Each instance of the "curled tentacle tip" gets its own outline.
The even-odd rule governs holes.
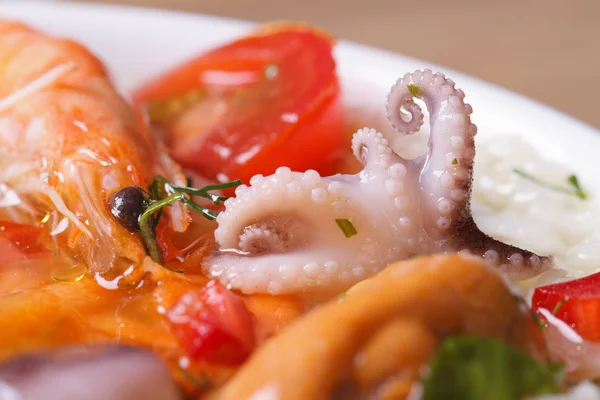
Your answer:
[[[401,133],[408,134],[416,132],[422,127],[424,116],[421,107],[412,100],[416,94],[420,94],[420,90],[417,86],[411,85],[402,85],[393,85],[389,93],[385,107],[386,116],[391,126],[397,131]]]

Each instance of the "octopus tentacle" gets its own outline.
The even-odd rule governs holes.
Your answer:
[[[392,150],[389,146],[387,139],[383,135],[383,134],[373,129],[364,128],[357,131],[353,137],[352,142],[352,149],[355,156],[365,167],[368,163],[372,169],[376,166],[384,170],[388,168],[394,161],[398,161]]]
[[[552,266],[553,262],[552,257],[540,256],[534,253],[499,241],[488,236],[477,227],[472,217],[469,217],[463,224],[457,234],[452,237],[445,245],[452,251],[456,249],[461,249],[469,253],[482,257],[492,265],[497,266],[503,274],[508,275],[514,279],[523,279],[542,272]]]
[[[421,125],[423,117],[420,107],[412,101],[415,96],[424,101],[429,111],[431,132],[429,140],[429,153],[413,161],[415,165],[422,166],[420,181],[421,192],[422,211],[426,232],[434,238],[439,238],[469,215],[462,210],[467,210],[471,187],[473,161],[475,154],[474,142],[473,138],[477,131],[476,126],[470,121],[471,106],[464,103],[464,91],[455,88],[455,83],[440,73],[433,74],[431,70],[424,70],[404,75],[391,88],[386,106],[386,112],[391,125],[401,133],[411,133]],[[408,123],[402,119],[401,107],[410,112],[412,118]]]
[[[339,181],[322,179],[316,171],[296,173],[283,166],[271,177],[254,176],[250,186],[236,190],[237,198],[226,200],[226,211],[218,216],[219,227],[215,232],[215,238],[220,247],[230,251],[207,262],[210,274],[221,279],[225,283],[246,292],[267,292],[275,294],[291,288],[295,291],[305,289],[336,286],[337,282],[349,285],[375,272],[372,268],[356,265],[359,258],[362,239],[360,234],[353,241],[357,247],[357,251],[342,251],[347,238],[336,224],[335,218],[351,219],[355,225],[365,233],[367,224],[363,211],[352,205],[344,187]],[[247,207],[263,211],[248,217]],[[380,265],[374,262],[371,267],[381,269]],[[319,230],[313,229],[318,224]]]
[[[296,293],[304,291],[334,293],[347,288],[356,282],[376,273],[391,263],[422,253],[467,251],[480,256],[497,265],[505,274],[520,277],[536,274],[551,265],[552,260],[495,240],[485,235],[475,224],[469,209],[473,163],[475,153],[474,136],[478,130],[470,121],[471,107],[464,103],[464,93],[442,75],[427,70],[405,75],[391,89],[386,107],[389,121],[399,132],[409,134],[418,130],[423,123],[423,111],[413,100],[416,96],[425,102],[430,115],[429,153],[414,160],[406,160],[393,151],[384,135],[372,129],[364,128],[355,133],[351,144],[354,154],[364,167],[358,174],[321,177],[316,171],[292,172],[289,168],[281,167],[271,176],[254,175],[249,185],[236,188],[236,197],[225,201],[225,211],[218,216],[215,238],[222,251],[210,258],[205,265],[208,274],[243,292]],[[353,232],[344,231],[343,224],[354,226]]]

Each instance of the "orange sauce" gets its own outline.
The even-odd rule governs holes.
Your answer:
[[[85,265],[65,261],[58,249],[68,249],[68,243],[55,243],[51,232],[51,223],[36,223],[43,230],[40,239],[43,246],[51,250],[15,263],[0,265],[0,361],[28,352],[51,349],[72,344],[97,343],[119,343],[148,348],[156,353],[169,365],[175,377],[190,395],[203,390],[207,381],[211,387],[219,386],[232,376],[236,368],[196,362],[188,358],[170,329],[165,313],[186,292],[200,289],[209,281],[201,272],[202,261],[214,248],[213,236],[214,222],[195,217],[188,231],[168,238],[174,247],[166,258],[165,267],[149,262],[142,268],[129,269],[124,267],[102,276],[87,270]],[[259,346],[305,312],[305,303],[292,296],[273,296],[258,294],[243,297],[248,309],[254,316],[255,331]],[[361,167],[349,153],[337,168],[341,172],[356,172]],[[353,124],[348,127],[348,143],[357,125]],[[0,220],[9,220],[11,216],[0,214]]]

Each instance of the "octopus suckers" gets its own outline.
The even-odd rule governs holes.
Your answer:
[[[407,207],[408,205],[408,201],[406,197],[402,196],[399,196],[394,198],[394,204],[397,209],[401,210]]]
[[[463,150],[465,146],[465,142],[463,137],[459,136],[452,136],[450,139],[450,143],[453,148],[458,151]]]
[[[261,174],[257,174],[259,175],[254,175],[250,180],[250,185],[255,187],[260,186],[264,183],[264,176]]]
[[[468,161],[470,161],[474,159],[475,155],[475,149],[473,148],[468,148],[463,151],[463,158]]]
[[[395,195],[399,194],[402,190],[402,182],[395,179],[389,178],[391,179],[386,180],[385,185],[387,192],[391,195]]]
[[[523,264],[524,258],[522,254],[518,253],[513,253],[509,258],[509,263],[513,266],[520,266]]]
[[[325,189],[321,188],[316,188],[312,190],[311,196],[314,202],[318,203],[322,203],[326,202],[327,198],[327,192]]]
[[[299,278],[300,274],[299,270],[296,266],[292,265],[281,265],[279,268],[279,273],[280,271],[283,282],[292,283]]]
[[[235,189],[235,193],[236,197],[238,197],[244,194],[248,189],[249,188],[245,185],[240,185]]]
[[[452,202],[447,199],[443,198],[438,201],[437,210],[443,215],[449,215],[452,211],[453,210],[453,206]]]
[[[441,174],[439,179],[443,187],[447,188],[451,188],[453,186],[454,182],[453,177],[447,172],[445,172]]]
[[[406,173],[406,168],[403,164],[399,163],[395,163],[389,167],[388,172],[393,179],[401,179],[405,177]]]
[[[447,85],[442,86],[441,91],[443,94],[447,96],[453,93],[454,92],[454,88],[452,86],[447,84]]]
[[[456,166],[454,173],[455,178],[458,180],[463,181],[467,181],[470,177],[470,172],[468,169],[458,166]]]
[[[451,224],[451,219],[447,217],[439,217],[436,222],[437,227],[441,230],[446,230],[450,228]]]
[[[320,272],[320,268],[318,264],[314,262],[306,263],[303,269],[306,276],[313,279],[319,276]]]
[[[291,181],[286,185],[287,189],[290,194],[296,195],[303,191],[303,188],[300,182],[296,181]]]
[[[464,189],[457,189],[459,188],[451,190],[450,194],[450,198],[454,201],[456,202],[460,202],[464,201],[466,197],[466,193]]]
[[[497,251],[490,249],[484,253],[483,258],[487,260],[489,262],[493,264],[497,264],[499,261],[499,255]]]
[[[332,260],[325,263],[324,268],[325,273],[330,276],[332,276],[336,275],[338,271],[339,265],[337,262]]]
[[[341,183],[342,182],[334,181],[332,182],[330,182],[328,186],[328,191],[333,194],[336,195],[338,195],[342,193],[343,187]]]
[[[400,218],[399,218],[398,222],[401,227],[406,228],[410,227],[411,223],[411,219],[408,217],[402,217]]]
[[[313,170],[307,170],[304,174],[303,179],[307,186],[313,188],[317,186],[318,185],[321,178],[319,173],[317,171]]]
[[[454,107],[458,107],[462,105],[462,100],[459,96],[453,95],[454,96],[450,96],[448,101],[450,105]]]
[[[278,168],[277,169],[275,173],[276,176],[278,181],[285,184],[290,182],[292,178],[292,173],[290,169],[290,168],[283,166]]]
[[[464,92],[455,88],[454,82],[430,71],[416,72],[396,81],[388,95],[385,110],[389,122],[401,135],[418,131],[424,119],[424,109],[412,99],[420,97],[428,108],[430,121],[429,153],[413,160],[404,159],[388,145],[392,141],[374,129],[364,128],[357,131],[352,140],[352,152],[364,166],[361,172],[353,175],[337,175],[322,177],[316,171],[294,172],[283,166],[270,176],[255,175],[251,180],[251,186],[237,188],[238,200],[228,200],[225,211],[219,216],[215,238],[222,248],[229,249],[236,247],[242,254],[224,254],[220,266],[211,265],[208,272],[219,273],[221,280],[247,292],[293,293],[314,290],[333,292],[375,273],[390,262],[425,252],[460,252],[480,255],[493,264],[503,263],[504,272],[521,274],[529,269],[538,271],[547,264],[547,258],[540,258],[488,237],[478,229],[470,214],[469,205],[477,128],[470,120],[471,107],[463,102]],[[348,220],[350,226],[340,224],[339,220]]]

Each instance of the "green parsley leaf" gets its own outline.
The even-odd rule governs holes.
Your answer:
[[[452,165],[457,165],[458,163],[458,159],[456,158],[455,157],[452,161]]]
[[[342,231],[346,237],[347,238],[349,238],[357,234],[357,231],[353,224],[347,219],[335,219],[335,221],[338,226]]]
[[[407,87],[410,94],[414,97],[419,97],[421,92],[421,90],[419,86],[412,84],[408,84]]]
[[[583,190],[579,183],[578,179],[576,175],[570,175],[567,180],[570,185],[574,187],[575,191],[575,195],[584,200],[588,198],[588,194]]]
[[[429,373],[424,379],[422,400],[481,400],[514,400],[536,395],[558,393],[559,389],[558,381],[562,367],[555,364],[544,364],[539,362],[503,341],[498,339],[466,335],[448,337],[439,346],[432,360]]]

